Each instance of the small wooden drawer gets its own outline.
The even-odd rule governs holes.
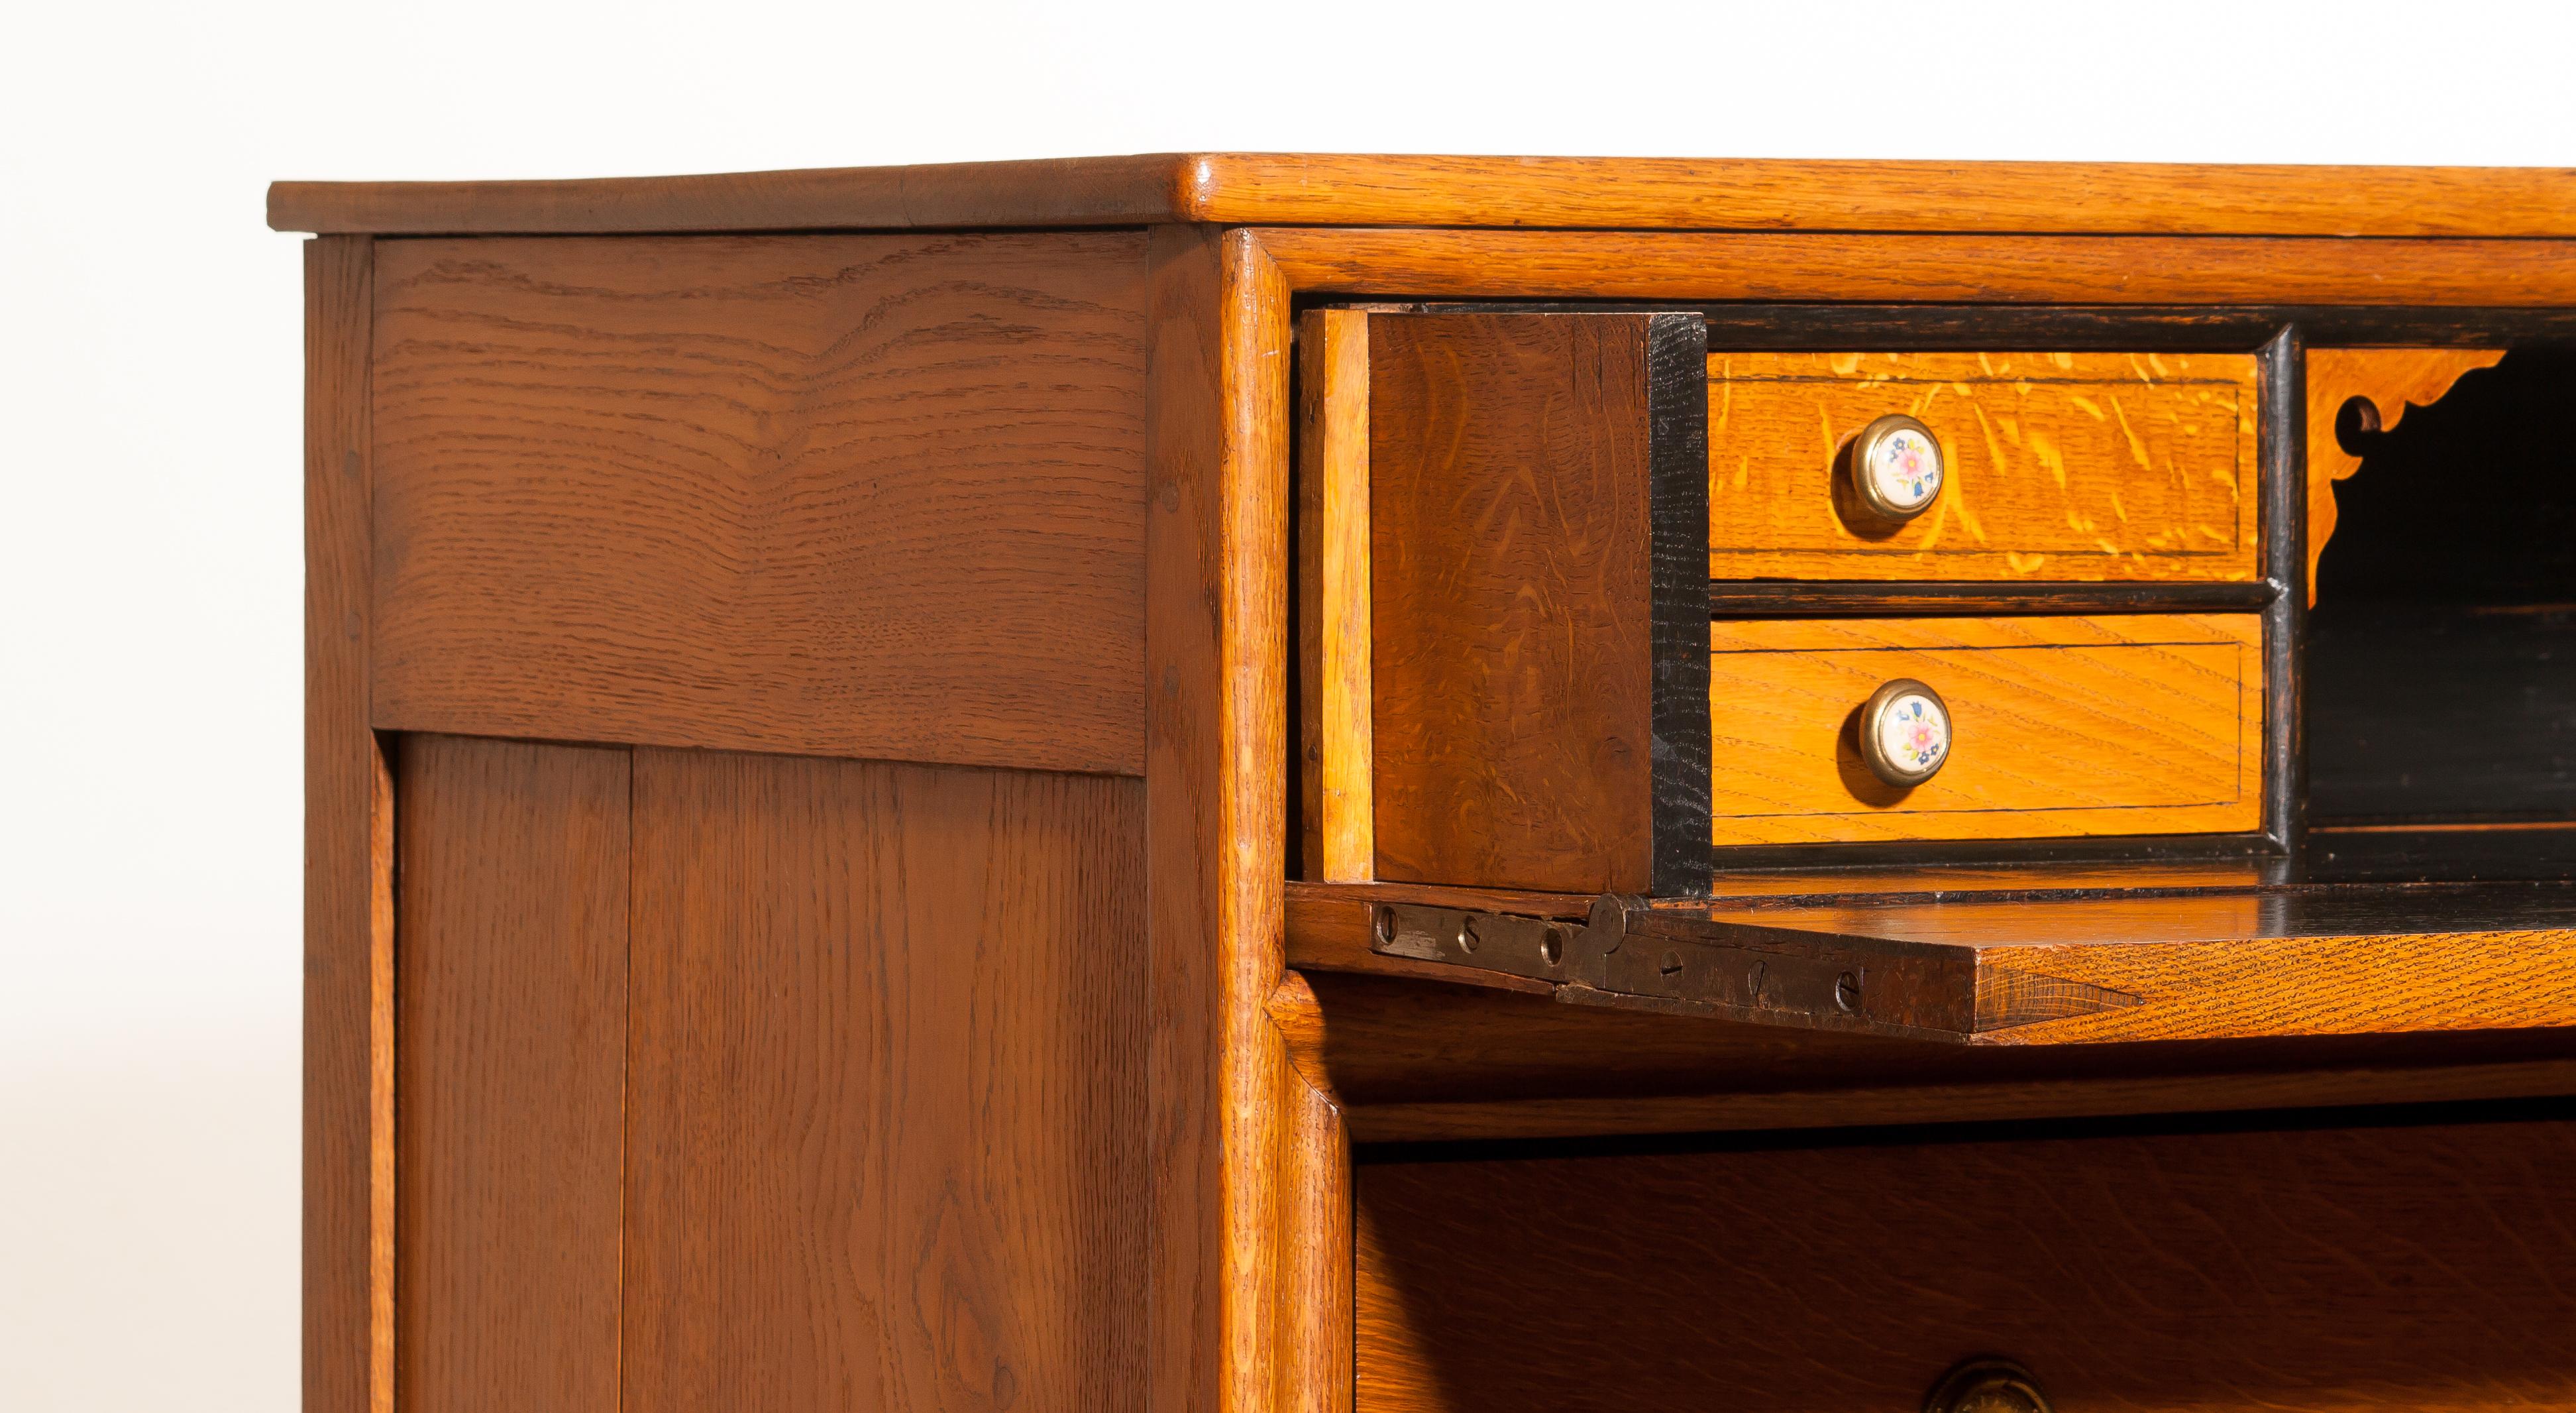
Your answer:
[[[1713,579],[2250,581],[2258,577],[2257,359],[2242,354],[2000,353],[1792,353],[1725,351],[1709,354],[1710,575]],[[1851,490],[1851,443],[1866,426],[1890,413],[1910,416],[1937,438],[1944,473],[1939,492],[1906,521],[1872,514]]]
[[[2070,618],[1765,620],[1714,624],[1711,639],[1712,817],[1716,844],[2019,837],[2250,830],[2260,826],[2263,697],[2260,617],[2243,614]],[[1947,707],[1953,730],[1948,756],[1931,779],[1904,789],[1885,784],[1861,760],[1854,718],[1883,683],[1906,679],[1928,684]]]

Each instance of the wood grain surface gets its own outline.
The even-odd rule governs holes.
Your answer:
[[[2315,604],[2317,562],[2336,527],[2338,512],[2334,483],[2348,478],[2361,468],[2361,458],[2344,451],[2337,426],[2341,410],[2350,399],[2362,398],[2371,405],[2369,430],[2394,430],[2410,407],[2437,403],[2466,372],[2493,366],[2504,356],[2501,349],[2416,348],[2310,349],[2305,353],[2307,514],[2305,537],[2309,603]]]
[[[1137,224],[1157,221],[1775,229],[2068,231],[2248,234],[2576,236],[2576,174],[2551,169],[2011,162],[1815,161],[1324,154],[1196,153],[623,179],[460,182],[279,182],[269,192],[269,221],[274,229],[398,234],[555,233]]]
[[[1152,373],[1148,417],[1154,489],[1147,524],[1147,954],[1152,1025],[1148,1367],[1136,1401],[1158,1413],[1280,1408],[1321,1413],[1341,1406],[1332,1369],[1347,1369],[1347,1327],[1319,1332],[1297,1307],[1345,1266],[1311,1246],[1331,1239],[1327,1204],[1298,1195],[1319,1177],[1315,1113],[1263,1005],[1281,977],[1280,894],[1288,868],[1288,528],[1294,496],[1289,454],[1291,332],[1288,291],[1272,265],[1242,233],[1165,226],[1152,232]]]
[[[1394,880],[1564,891],[1645,891],[1653,887],[1651,601],[1647,315],[1453,315],[1377,319],[1371,327],[1371,547],[1376,876]]]
[[[636,753],[624,1407],[642,1413],[727,1406],[810,1411],[859,1407],[1103,1409],[1128,1406],[1144,1370],[1146,1039],[1142,951],[1143,791],[1134,781],[642,749]]]
[[[377,283],[374,709],[379,727],[1118,772],[1142,770],[1143,243],[1134,232],[1060,235],[412,241],[388,246]]]
[[[398,1168],[397,1406],[412,1413],[461,1413],[505,1407],[612,1413],[620,1407],[620,1324],[627,1039],[629,753],[616,751],[413,735],[400,742],[396,777],[401,804],[397,1079],[403,1128]]]
[[[2094,1045],[1971,1045],[1722,1022],[1705,1017],[1571,1005],[1550,998],[1411,978],[1315,971],[1280,989],[1270,1007],[1299,1067],[1340,1104],[1355,1141],[1561,1137],[2145,1114],[2576,1094],[2576,1033],[2564,1028]]]
[[[2144,580],[2257,578],[2256,362],[2250,355],[2068,353],[1783,353],[1720,351],[1709,356],[1710,578]],[[1865,425],[1890,412],[1912,415],[1932,430],[1944,453],[1945,484],[1925,513],[1899,526],[1869,519],[1848,491],[1847,445]]]
[[[389,1413],[393,1403],[394,1142],[393,1063],[392,791],[369,716],[369,367],[374,249],[365,238],[325,237],[305,247],[304,650],[305,661],[302,1180],[302,1390],[304,1407],[317,1413]]]
[[[1350,1142],[1341,1111],[1281,1055],[1273,1066],[1282,1121],[1276,1159],[1280,1170],[1274,1226],[1281,1252],[1272,1331],[1274,1381],[1267,1407],[1281,1413],[1351,1413],[1354,1373]]]
[[[2064,1410],[2479,1410],[2576,1404],[2567,1340],[2576,1303],[2562,1272],[2576,1253],[2576,1127],[2557,1105],[2526,1121],[1811,1146],[1753,1143],[1696,1153],[1365,1165],[1358,1172],[1360,1389],[1361,1413],[1528,1408],[1619,1410],[1712,1404],[1743,1410],[1912,1409],[1947,1367],[1976,1354],[2016,1358]]]
[[[2262,693],[2260,621],[2254,615],[2144,615],[2091,618],[1753,620],[1713,625],[1711,709],[1715,747],[1714,832],[1718,844],[2150,833],[2252,829],[2260,823]],[[1911,790],[1888,786],[1869,773],[1852,738],[1851,715],[1881,683],[1898,678],[1921,679],[1943,695],[1953,719],[1953,753],[1938,775]]]
[[[1852,301],[2356,306],[2371,305],[2558,307],[2576,304],[2576,240],[2350,240],[2234,237],[1933,235],[1351,229],[1263,227],[1256,236],[1296,290],[1420,299],[1546,299],[1583,297],[1684,301]]]
[[[1361,310],[1308,310],[1298,321],[1298,583],[1293,594],[1298,613],[1302,876],[1336,882],[1366,881],[1374,876],[1371,642],[1368,314]]]

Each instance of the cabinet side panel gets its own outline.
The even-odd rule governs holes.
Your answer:
[[[1144,1328],[1142,786],[1135,780],[645,749],[637,752],[624,1407],[637,1413],[739,1408],[1102,1409],[1133,1406],[1142,1377]]]
[[[376,289],[376,723],[384,728],[1128,773],[1142,772],[1144,237],[1132,230],[1050,234],[386,241]]]
[[[627,751],[411,736],[396,751],[397,798],[401,800],[397,1044],[403,1134],[396,1174],[398,1406],[407,1413],[471,1413],[502,1407],[553,1413],[614,1413],[618,1405],[619,1228],[626,1005],[629,766]]]
[[[1370,327],[1375,833],[1379,879],[1583,892],[1648,890],[1652,885],[1653,643],[1650,594],[1650,427],[1645,316],[1465,314],[1375,318]]]

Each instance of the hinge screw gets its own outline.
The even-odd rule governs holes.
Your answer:
[[[1839,1007],[1846,1012],[1858,1012],[1861,1000],[1861,981],[1855,972],[1844,972],[1838,978],[1835,985],[1834,997]]]

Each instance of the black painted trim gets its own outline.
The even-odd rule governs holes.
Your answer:
[[[1705,325],[1695,313],[1661,313],[1647,321],[1645,357],[1649,430],[1649,533],[1652,665],[1651,779],[1652,891],[1658,896],[1704,896],[1710,887],[1712,843],[1712,750],[1707,575],[1709,525]]]
[[[2256,611],[2269,607],[2283,592],[2277,582],[2145,583],[1918,582],[1765,580],[1761,581],[1712,581],[1709,586],[1709,611],[1712,618],[1785,617],[1914,617],[2013,614],[2107,615],[2182,612]]]
[[[2264,610],[2264,725],[2263,830],[2277,848],[2295,862],[2302,854],[2306,824],[2305,730],[2303,676],[2307,610],[2304,332],[2295,325],[2283,329],[2260,351],[2260,423],[2261,539],[2265,575],[2284,589]]]
[[[2077,836],[2023,839],[1919,840],[1732,846],[1714,849],[1715,868],[1722,871],[1758,871],[2115,861],[2180,862],[2278,858],[2278,846],[2266,833]]]

